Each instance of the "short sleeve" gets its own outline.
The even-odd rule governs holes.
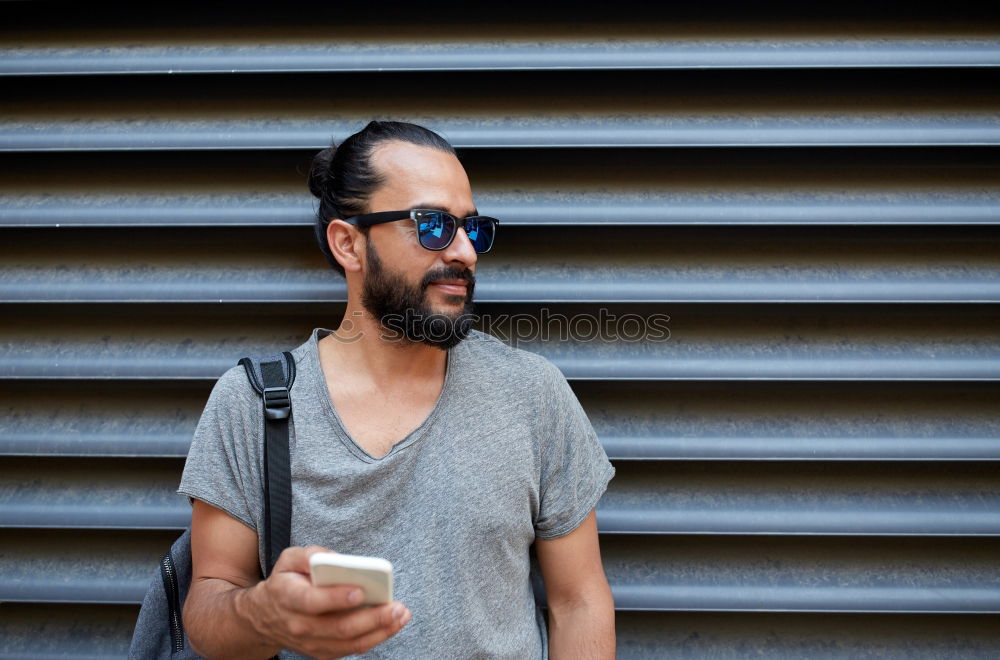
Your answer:
[[[562,373],[552,364],[545,360],[542,381],[543,390],[537,396],[536,415],[541,462],[538,513],[535,523],[536,537],[546,539],[562,536],[574,530],[583,522],[602,496],[615,472],[586,414]]]
[[[260,468],[261,437],[263,433],[259,399],[252,389],[242,367],[235,367],[225,373],[214,386],[195,431],[182,476],[178,492],[189,497],[201,500],[224,511],[253,529],[258,529],[259,500],[262,487]]]

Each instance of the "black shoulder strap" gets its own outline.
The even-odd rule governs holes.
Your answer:
[[[262,396],[265,434],[264,459],[264,541],[266,561],[265,578],[271,571],[281,552],[290,545],[291,499],[290,455],[289,450],[289,422],[291,414],[290,389],[295,379],[295,363],[290,353],[284,352],[279,355],[263,357],[245,357],[240,360],[254,389]]]

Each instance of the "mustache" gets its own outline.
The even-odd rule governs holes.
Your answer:
[[[467,269],[456,268],[444,268],[429,272],[424,277],[421,282],[421,290],[426,289],[433,281],[441,279],[460,279],[465,281],[469,285],[470,291],[475,285],[475,275],[471,270]]]

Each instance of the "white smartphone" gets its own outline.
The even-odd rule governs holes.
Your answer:
[[[316,586],[327,586],[347,584],[360,587],[364,595],[362,605],[380,605],[392,601],[393,583],[393,567],[389,561],[381,558],[369,557],[328,552],[314,553],[310,558],[310,570],[312,583]]]

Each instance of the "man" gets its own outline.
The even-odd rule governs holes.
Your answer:
[[[286,648],[281,657],[338,657],[358,653],[387,658],[605,658],[614,656],[614,610],[600,558],[594,507],[614,472],[579,404],[562,375],[549,361],[469,328],[477,255],[490,249],[498,222],[478,216],[467,176],[449,144],[423,127],[395,122],[373,122],[342,144],[317,156],[309,185],[320,201],[317,236],[330,264],[345,274],[349,301],[338,331],[319,329],[294,352],[297,376],[292,390],[291,463],[293,487],[292,546],[283,552],[268,579],[261,580],[261,425],[259,401],[239,367],[229,371],[218,381],[199,423],[179,491],[192,498],[193,580],[183,615],[191,645],[209,658],[267,658]],[[350,586],[312,587],[308,575],[308,556],[325,550],[383,557],[395,564],[395,603],[358,609],[359,590]],[[547,593],[548,626],[533,601],[529,553],[533,546]]]

